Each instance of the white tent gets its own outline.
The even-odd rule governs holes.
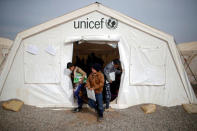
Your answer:
[[[182,57],[182,61],[184,64],[185,69],[188,75],[189,79],[192,84],[197,84],[197,42],[187,42],[189,43],[184,43],[178,44],[178,48],[181,52]]]
[[[6,58],[9,52],[10,47],[11,48],[13,41],[9,39],[1,37],[0,38],[0,75],[2,70],[3,69]]]
[[[152,103],[164,106],[173,106],[185,103],[196,103],[197,101],[195,95],[187,77],[174,41],[173,37],[169,35],[144,24],[98,3],[95,3],[85,7],[32,28],[18,34],[14,42],[14,44],[5,67],[0,78],[0,100],[5,100],[13,98],[17,98],[23,100],[25,104],[43,107],[71,107],[75,106],[73,99],[73,92],[70,78],[67,74],[65,69],[68,62],[72,61],[73,51],[73,42],[77,41],[84,42],[104,44],[116,43],[118,46],[123,72],[121,76],[121,80],[119,92],[116,102],[111,106],[114,108],[126,108],[135,105],[145,103]]]

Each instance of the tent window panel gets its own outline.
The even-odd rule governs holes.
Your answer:
[[[166,70],[165,66],[166,60],[166,47],[164,46],[156,46],[150,47],[152,46],[148,46],[146,47],[145,46],[141,47],[131,48],[130,63],[130,85],[165,85],[165,79],[166,75],[165,70]]]
[[[39,83],[43,84],[48,83],[54,84],[52,83],[59,83],[60,81],[60,62],[59,53],[60,55],[59,47],[56,47],[56,54],[54,55],[49,54],[45,49],[48,47],[47,45],[42,47],[37,46],[39,50],[38,54],[32,54],[25,50],[28,48],[28,45],[25,46],[24,55],[24,69],[25,83]]]

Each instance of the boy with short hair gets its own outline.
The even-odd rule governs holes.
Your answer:
[[[122,71],[117,69],[121,68],[120,67],[120,63],[119,59],[114,59],[114,60],[106,65],[104,69],[104,73],[106,78],[105,89],[106,87],[106,95],[105,93],[106,97],[106,105],[105,110],[107,111],[109,110],[109,106],[111,98],[111,92],[110,87],[111,89],[110,85],[111,85],[114,80],[115,82],[115,75],[120,74],[121,74]]]
[[[67,64],[67,68],[71,70],[72,71],[74,80],[73,79],[74,87],[74,95],[77,99],[78,107],[73,110],[73,112],[80,112],[82,108],[83,102],[82,98],[79,96],[80,89],[82,88],[84,81],[85,83],[86,77],[86,73],[79,67],[75,66],[70,62],[68,63]]]
[[[98,120],[99,122],[102,121],[103,117],[103,110],[104,112],[103,105],[103,98],[102,94],[104,83],[104,76],[102,72],[101,71],[100,72],[101,68],[99,64],[94,64],[91,69],[92,72],[91,73],[88,77],[86,86],[84,86],[91,90],[94,90],[96,99],[96,103],[94,100],[90,99],[88,101],[88,105],[96,110],[97,110],[98,116]]]

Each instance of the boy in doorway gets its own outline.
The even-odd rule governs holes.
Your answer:
[[[101,70],[101,66],[98,64],[94,64],[91,69],[91,71],[92,71],[88,77],[86,86],[84,86],[91,90],[94,90],[96,99],[96,101],[95,101],[91,99],[88,100],[88,105],[92,108],[93,108],[97,111],[98,115],[98,122],[101,122],[103,118],[103,110],[104,112],[103,105],[103,98],[102,94],[104,83],[104,76],[102,72],[99,70]]]
[[[74,95],[77,99],[78,107],[73,110],[74,114],[76,112],[80,112],[82,108],[83,102],[82,98],[79,96],[79,94],[80,90],[85,82],[85,81],[87,77],[86,78],[86,73],[80,68],[76,66],[75,66],[70,62],[68,63],[67,64],[67,68],[71,70],[72,72],[71,78],[73,78],[74,88]]]
[[[122,66],[120,66],[120,62],[119,59],[114,59],[113,61],[106,65],[104,69],[104,73],[106,78],[105,89],[106,87],[106,95],[105,93],[106,97],[106,103],[105,110],[108,111],[110,110],[109,107],[110,102],[111,98],[111,92],[110,87],[113,81],[115,81],[115,75],[121,74],[122,70],[121,72],[121,68],[120,70],[118,69]]]

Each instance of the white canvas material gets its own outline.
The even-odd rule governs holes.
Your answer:
[[[173,37],[167,34],[148,26],[100,4],[96,3],[90,5],[32,28],[18,34],[15,40],[10,54],[0,77],[0,101],[15,98],[22,100],[26,104],[41,107],[70,107],[77,106],[73,99],[73,90],[71,80],[68,72],[66,68],[67,63],[72,61],[73,53],[73,42],[80,41],[94,41],[100,44],[106,44],[114,42],[118,44],[121,64],[123,71],[121,78],[119,93],[115,104],[111,104],[113,108],[117,108],[120,109],[143,103],[151,103],[166,106],[173,106],[188,103],[197,103],[197,100],[189,81],[181,61],[181,59],[176,47]],[[27,45],[33,45],[40,50],[38,54],[34,55],[26,51]],[[55,51],[54,56],[45,51],[49,45],[53,47]],[[115,18],[118,23],[110,23]],[[86,21],[81,25],[76,25],[82,21]]]

